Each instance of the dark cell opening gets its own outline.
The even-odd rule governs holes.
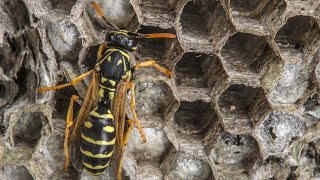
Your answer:
[[[224,46],[221,51],[221,55],[226,63],[226,68],[233,71],[251,74],[259,74],[262,70],[267,62],[272,61],[278,58],[264,38],[260,36],[256,36],[251,34],[241,33],[237,33],[229,38]]]
[[[14,139],[15,144],[24,143],[31,145],[33,147],[36,145],[41,135],[42,123],[42,122],[46,120],[48,118],[41,112],[22,112],[19,117],[18,121],[15,125],[13,129]]]
[[[141,59],[152,59],[157,60],[162,59],[166,59],[167,56],[169,56],[168,53],[173,47],[174,42],[177,41],[176,39],[160,38],[156,39],[138,39],[137,52]],[[174,30],[172,29],[166,30],[168,29],[163,29],[155,27],[152,27],[142,26],[142,28],[137,32],[145,34],[160,33],[170,33],[175,34]],[[161,64],[161,60],[157,62]]]
[[[183,138],[188,138],[185,136],[183,136],[183,134],[197,138],[204,137],[207,132],[211,127],[211,126],[217,118],[215,113],[210,105],[210,103],[201,101],[197,101],[191,102],[182,101],[179,108],[175,114],[174,117],[174,121],[178,126],[177,131],[181,134]]]
[[[296,16],[288,19],[286,23],[278,32],[275,38],[276,43],[281,47],[289,48],[293,48],[299,50],[303,50],[306,45],[316,37],[319,33],[320,32],[318,23],[317,22],[314,18],[306,16]]]
[[[243,0],[231,0],[230,2],[231,10],[233,11],[237,11],[245,13],[249,13],[254,11],[258,8],[262,1],[260,0],[249,0],[251,1]]]

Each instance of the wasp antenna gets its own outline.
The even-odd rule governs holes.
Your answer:
[[[167,33],[156,33],[152,34],[141,34],[141,37],[144,38],[176,38],[176,35],[175,34]]]
[[[115,30],[119,30],[119,28],[115,25],[107,20],[102,10],[98,4],[94,1],[91,1],[92,6],[95,8],[99,15],[100,15],[107,25],[111,27]]]

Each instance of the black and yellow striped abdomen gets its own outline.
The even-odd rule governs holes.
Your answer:
[[[115,134],[116,132],[114,124],[113,117],[108,106],[104,105],[99,105],[96,109],[91,112],[89,118],[84,122],[81,134],[80,150],[82,154],[82,161],[83,165],[88,171],[94,175],[99,175],[105,170],[109,163],[114,149],[115,139],[116,141]]]

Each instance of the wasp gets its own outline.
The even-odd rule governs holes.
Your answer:
[[[96,176],[102,174],[109,164],[112,157],[114,156],[118,157],[117,179],[121,179],[122,162],[123,153],[131,131],[135,124],[138,129],[143,142],[146,143],[146,138],[138,119],[135,108],[135,102],[134,83],[132,79],[133,72],[143,67],[151,66],[170,77],[173,72],[159,65],[153,60],[149,60],[139,63],[132,67],[130,63],[130,53],[136,52],[138,40],[144,38],[176,38],[176,35],[168,33],[143,34],[121,30],[115,25],[107,20],[101,9],[96,2],[91,1],[91,3],[107,25],[114,29],[107,33],[105,38],[105,42],[100,45],[97,54],[97,60],[94,68],[65,84],[55,86],[38,88],[37,92],[42,93],[48,91],[60,89],[69,86],[73,86],[88,76],[92,74],[92,79],[75,120],[73,109],[74,103],[79,101],[80,96],[72,95],[67,113],[64,143],[64,151],[65,157],[64,170],[67,170],[70,163],[69,148],[69,144],[74,145],[80,153],[81,159],[81,166],[85,168],[88,172]],[[131,91],[131,95],[130,108],[133,115],[133,119],[128,119],[125,112],[126,102],[126,97],[129,90]]]

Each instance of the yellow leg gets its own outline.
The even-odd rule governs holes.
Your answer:
[[[124,147],[125,147],[129,138],[129,136],[133,128],[134,120],[130,119],[128,121],[129,126],[125,136],[124,137]]]
[[[135,109],[135,98],[134,87],[134,83],[132,82],[130,82],[131,94],[131,98],[130,107],[133,114],[134,119],[134,123],[136,124],[138,129],[143,142],[144,143],[146,143],[146,138],[141,126],[138,119]]]
[[[137,65],[133,68],[136,70],[138,70],[142,67],[147,67],[151,66],[155,68],[161,72],[165,74],[170,77],[171,77],[173,73],[171,73],[173,72],[159,65],[153,60],[149,60],[147,61],[142,62],[138,64],[135,64]]]
[[[74,102],[78,101],[79,99],[79,97],[75,95],[74,94],[71,98],[67,114],[66,127],[65,131],[64,144],[64,151],[65,157],[64,170],[66,171],[69,165],[70,161],[69,153],[68,148],[69,133],[69,129],[73,124],[73,108]]]
[[[103,44],[100,44],[99,49],[97,55],[98,60],[100,60],[103,54],[102,53],[105,49],[106,48],[106,44],[105,43],[101,43]]]
[[[37,91],[38,93],[42,93],[47,91],[61,89],[72,85],[73,86],[78,83],[82,80],[87,76],[94,72],[94,70],[91,70],[79,76],[74,79],[69,83],[58,85],[57,86],[45,87],[38,88]]]

